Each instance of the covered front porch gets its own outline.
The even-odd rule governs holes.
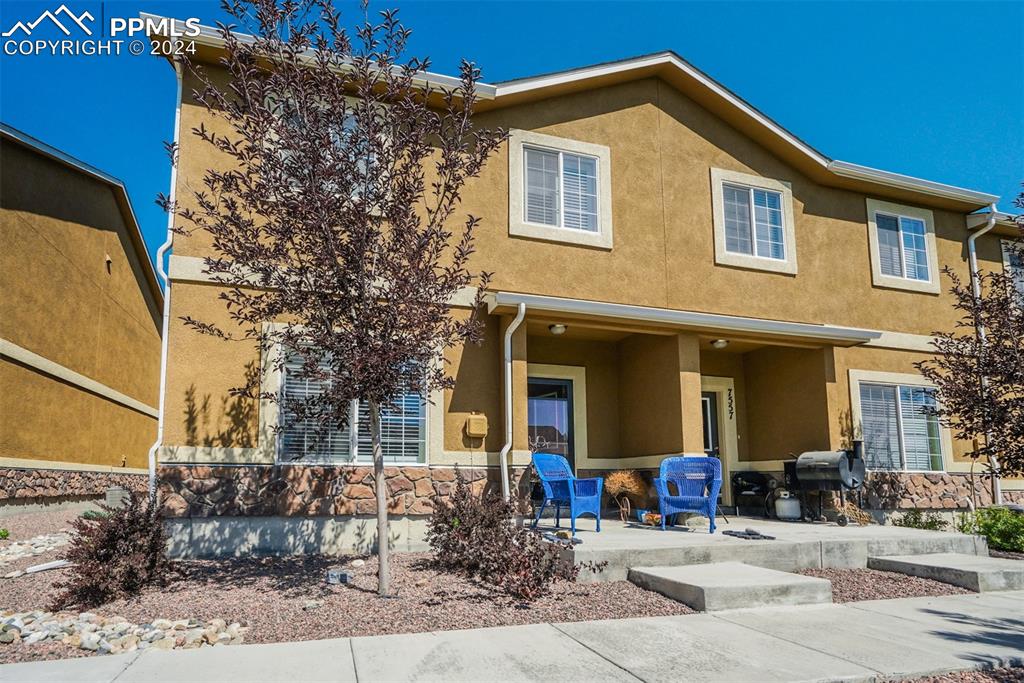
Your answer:
[[[843,328],[523,295],[498,293],[492,301],[491,312],[501,317],[501,332],[507,343],[504,370],[511,375],[512,449],[523,458],[536,451],[559,453],[569,460],[578,476],[594,476],[621,469],[639,470],[650,476],[667,455],[704,453],[721,458],[723,468],[722,504],[733,507],[737,502],[729,479],[739,471],[781,472],[785,459],[805,451],[840,448],[852,435],[842,433],[841,407],[836,399],[834,348],[865,343],[876,333]]]

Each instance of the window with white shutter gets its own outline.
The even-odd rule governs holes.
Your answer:
[[[521,130],[513,129],[509,134],[509,235],[607,249],[613,248],[611,210],[611,166],[610,149],[605,146]]]
[[[526,146],[524,150],[525,204],[524,218],[527,222],[554,227],[598,232],[600,228],[598,209],[598,162],[596,158],[562,151],[535,148]]]
[[[1020,300],[1024,306],[1024,243],[1018,242],[1015,244],[1009,241],[1003,240],[1002,246],[1004,265],[1004,270],[1012,279],[1015,287],[1020,297]]]
[[[866,465],[870,468],[882,470],[941,471],[943,467],[940,425],[936,416],[929,411],[935,408],[934,389],[921,387],[860,382],[860,406]]]
[[[866,197],[869,247],[872,272],[872,282],[874,286],[936,294],[940,293],[939,268],[933,212],[924,208],[902,205]]]
[[[875,222],[877,227],[880,270],[884,275],[912,280],[930,281],[928,252],[926,239],[927,231],[924,221],[916,218],[876,213]]]
[[[368,404],[364,401],[352,400],[349,424],[344,428],[323,429],[309,421],[300,420],[287,412],[287,397],[302,399],[323,392],[322,382],[303,377],[301,373],[301,360],[296,355],[286,359],[281,387],[286,401],[282,404],[281,427],[278,433],[278,461],[308,464],[372,463],[372,447],[369,426]],[[419,394],[409,391],[401,394],[395,406],[381,410],[382,449],[385,461],[392,463],[416,463],[425,461],[426,435],[426,403]]]
[[[782,196],[780,192],[751,187],[747,187],[726,183],[723,188],[726,248],[728,252],[778,260],[786,260],[786,251],[783,221]]]

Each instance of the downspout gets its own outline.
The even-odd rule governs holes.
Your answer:
[[[526,311],[526,303],[518,303],[518,313],[506,330],[504,338],[504,386],[505,408],[505,429],[506,441],[499,454],[502,484],[502,494],[505,501],[510,500],[509,474],[507,457],[513,446],[513,417],[512,390],[513,386],[512,375],[512,338],[514,333],[523,321]]]
[[[157,453],[162,445],[165,419],[165,404],[169,324],[171,305],[171,284],[165,266],[165,258],[173,242],[174,213],[173,209],[176,198],[178,144],[180,136],[180,128],[183,82],[183,68],[180,60],[174,60],[173,65],[176,77],[176,103],[173,134],[173,155],[170,182],[169,196],[170,208],[168,212],[166,240],[159,248],[156,255],[156,266],[157,272],[164,286],[164,302],[162,324],[159,394],[157,436],[148,453],[149,494],[151,499],[155,501],[156,487]]]
[[[989,207],[989,216],[985,225],[971,234],[968,238],[967,243],[973,297],[977,301],[981,296],[980,274],[978,270],[976,250],[976,240],[994,228],[997,218],[997,206],[993,202]],[[1002,505],[1001,485],[999,478],[999,465],[997,456],[991,452],[988,457],[990,468],[992,472],[992,492],[993,504]],[[981,346],[983,349],[986,342],[986,330],[982,324],[977,324],[977,332]],[[983,393],[987,390],[988,384],[987,376],[980,379]],[[991,432],[986,432],[986,444],[991,443]]]

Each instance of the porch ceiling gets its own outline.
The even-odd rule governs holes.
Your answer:
[[[855,346],[879,338],[882,334],[875,331],[819,324],[762,319],[706,313],[508,292],[497,292],[489,295],[489,312],[493,314],[514,314],[519,304],[525,304],[529,323],[546,334],[546,325],[555,322],[585,326],[630,332],[642,332],[650,334],[696,333],[705,338],[721,337],[734,341],[772,344]]]

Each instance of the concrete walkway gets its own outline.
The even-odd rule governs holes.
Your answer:
[[[1024,591],[823,605],[765,608],[683,616],[538,625],[165,652],[152,652],[0,666],[0,681],[142,682],[191,681],[536,681],[870,681],[992,666],[1024,665]]]

